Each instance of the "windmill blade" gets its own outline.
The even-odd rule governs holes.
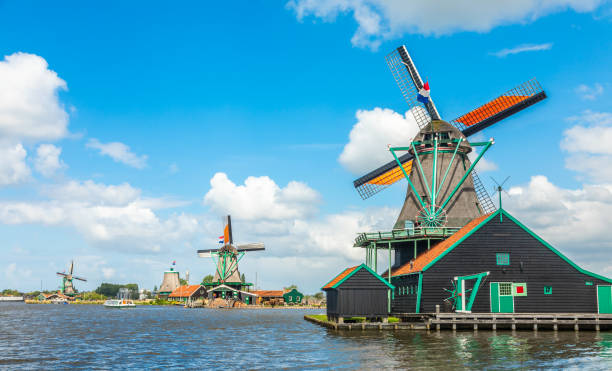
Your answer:
[[[74,276],[71,278],[82,281],[87,281],[86,279],[81,277]]]
[[[202,250],[197,250],[197,253],[199,257],[206,258],[211,257],[211,253],[219,251],[219,249],[204,249]]]
[[[59,272],[56,272],[57,275],[66,277],[70,276],[68,274]]]
[[[400,89],[403,96],[416,119],[418,126],[422,129],[430,122],[432,118],[439,120],[440,116],[431,97],[429,99],[428,103],[424,104],[418,101],[417,97],[419,90],[423,88],[424,84],[412,59],[405,46],[402,45],[388,55],[385,58],[390,69]]]
[[[473,169],[471,175],[473,180],[475,192],[480,205],[484,214],[487,214],[496,211],[497,209],[490,197],[489,193],[487,192],[485,187],[479,177],[475,169]]]
[[[72,259],[71,262],[70,269],[69,271],[71,276],[73,273],[73,268],[74,264]]]
[[[236,247],[237,251],[258,251],[265,250],[265,247],[263,243],[248,243],[250,244],[237,245]]]
[[[474,134],[516,113],[546,98],[546,94],[536,79],[531,79],[472,111],[449,122],[460,129],[466,137]]]
[[[372,196],[405,177],[396,161],[391,161],[352,182],[354,186],[361,197],[364,200]],[[406,153],[398,158],[407,174],[411,174],[413,156],[409,153]]]

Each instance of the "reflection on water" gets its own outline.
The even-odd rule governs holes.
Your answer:
[[[369,369],[389,368],[432,369],[546,369],[574,368],[612,370],[612,333],[576,332],[508,332],[502,331],[454,332],[336,332],[319,327],[303,320],[303,314],[321,312],[317,310],[254,309],[234,310],[186,309],[178,307],[161,307],[143,306],[126,310],[107,309],[100,306],[1,304],[0,309],[0,368],[153,368],[170,367],[193,368],[265,368],[328,368]]]

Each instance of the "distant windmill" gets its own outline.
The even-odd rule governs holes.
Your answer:
[[[234,246],[231,222],[231,218],[228,214],[225,219],[224,233],[220,242],[224,244],[221,248],[213,249],[198,250],[197,252],[200,257],[212,257],[215,261],[217,268],[214,275],[213,284],[242,283],[240,274],[238,270],[238,263],[246,252],[251,251],[258,251],[265,250],[264,243],[254,243],[238,245]]]
[[[71,262],[69,272],[70,273],[60,272],[55,273],[62,278],[62,284],[60,290],[64,295],[69,296],[76,296],[77,291],[73,284],[73,280],[87,281],[86,279],[81,277],[73,276],[74,264],[73,260]]]
[[[419,127],[420,131],[410,144],[400,147],[389,147],[394,159],[354,181],[354,186],[362,198],[366,199],[404,178],[408,180],[409,185],[404,204],[393,229],[402,229],[413,224],[430,227],[451,226],[460,227],[477,216],[494,211],[495,207],[474,169],[475,165],[493,142],[470,143],[466,138],[546,98],[546,94],[537,81],[533,79],[526,82],[468,113],[448,122],[443,121],[429,93],[429,83],[423,82],[414,63],[405,46],[401,46],[387,56],[386,61]],[[466,157],[472,150],[472,146],[484,146],[478,157],[473,163]],[[394,152],[404,152],[400,156]]]
[[[238,245],[234,245],[232,230],[231,218],[228,214],[224,219],[224,229],[223,236],[219,237],[219,242],[223,246],[215,249],[206,249],[197,251],[199,257],[205,258],[211,256],[217,267],[214,276],[213,281],[209,283],[205,283],[207,290],[212,297],[243,302],[247,304],[252,304],[256,295],[244,290],[253,285],[251,283],[243,282],[241,275],[238,269],[238,264],[246,252],[259,251],[265,250],[264,243],[254,243]]]

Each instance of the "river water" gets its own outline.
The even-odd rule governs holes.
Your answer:
[[[304,321],[303,314],[319,314],[322,310],[282,309],[244,309],[238,310],[186,309],[179,307],[141,306],[131,309],[119,310],[90,305],[33,305],[0,303],[0,369],[52,369],[56,368],[107,369],[165,368],[286,369],[324,369],[335,368],[358,369],[553,369],[612,370],[612,332],[515,332],[504,331],[453,332],[335,332]]]

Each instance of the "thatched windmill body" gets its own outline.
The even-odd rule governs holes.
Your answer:
[[[85,278],[79,277],[73,275],[74,267],[74,263],[75,262],[71,261],[69,271],[68,273],[64,272],[57,272],[56,274],[61,277],[62,277],[62,281],[60,289],[61,293],[67,296],[71,296],[71,297],[76,295],[78,291],[76,289],[73,284],[73,280],[87,281]]]

